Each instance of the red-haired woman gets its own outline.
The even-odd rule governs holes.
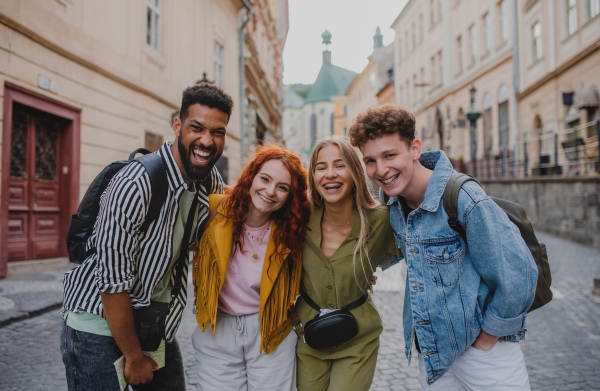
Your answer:
[[[209,195],[211,212],[217,207],[217,213],[205,231],[197,247],[193,276],[196,297],[195,306],[198,327],[192,337],[197,366],[199,390],[238,390],[255,389],[279,391],[284,390],[295,390],[295,348],[297,337],[291,328],[296,319],[291,309],[299,291],[302,266],[301,259],[305,227],[309,217],[309,204],[307,196],[307,175],[298,157],[292,153],[277,146],[270,146],[259,149],[254,159],[247,164],[236,184],[227,195]]]

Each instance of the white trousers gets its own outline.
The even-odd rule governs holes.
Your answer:
[[[530,386],[523,354],[518,342],[509,342],[499,341],[488,351],[483,351],[470,347],[458,357],[444,375],[431,385],[427,385],[425,365],[422,355],[419,353],[419,378],[421,385],[421,390],[426,391],[448,390],[457,391],[467,390],[504,391],[530,391]]]
[[[246,391],[261,390],[279,391],[296,390],[296,358],[295,349],[297,341],[296,333],[292,331],[270,354],[260,353],[260,345],[261,339],[258,313],[244,316],[233,316],[218,310],[216,325],[216,336],[208,327],[204,333],[197,327],[192,336],[192,341],[195,352],[199,391]]]

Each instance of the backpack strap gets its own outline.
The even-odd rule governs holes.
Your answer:
[[[162,157],[143,148],[139,148],[130,155],[130,159],[138,152],[146,154],[135,159],[138,162],[144,167],[150,177],[151,191],[151,199],[146,218],[142,225],[141,230],[146,231],[151,223],[157,219],[162,206],[165,201],[167,196],[168,182],[165,165],[164,165]]]
[[[453,173],[448,180],[443,193],[443,206],[448,216],[448,223],[451,228],[460,234],[463,240],[467,243],[466,232],[459,222],[458,217],[458,199],[460,188],[468,181],[474,181],[480,184],[478,180],[468,175],[461,173]]]

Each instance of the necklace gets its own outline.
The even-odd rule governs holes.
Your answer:
[[[323,215],[323,219],[328,223],[335,226],[341,226],[350,225],[352,223],[353,219],[353,217],[347,222],[342,224],[334,223],[330,221],[326,218],[324,214]]]
[[[244,223],[244,229],[248,237],[255,240],[259,242],[259,246],[263,240],[266,234],[270,229],[270,221],[264,226],[266,226],[265,228],[259,236],[256,236],[249,232],[246,225]],[[256,260],[257,258],[258,260],[258,254],[254,247],[254,246],[252,242],[254,240],[248,240],[249,243],[253,254],[252,253],[252,258]]]

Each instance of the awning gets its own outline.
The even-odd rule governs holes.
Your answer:
[[[589,88],[577,91],[574,96],[573,101],[573,106],[577,109],[597,109],[599,106],[599,95],[596,89],[589,87]]]

